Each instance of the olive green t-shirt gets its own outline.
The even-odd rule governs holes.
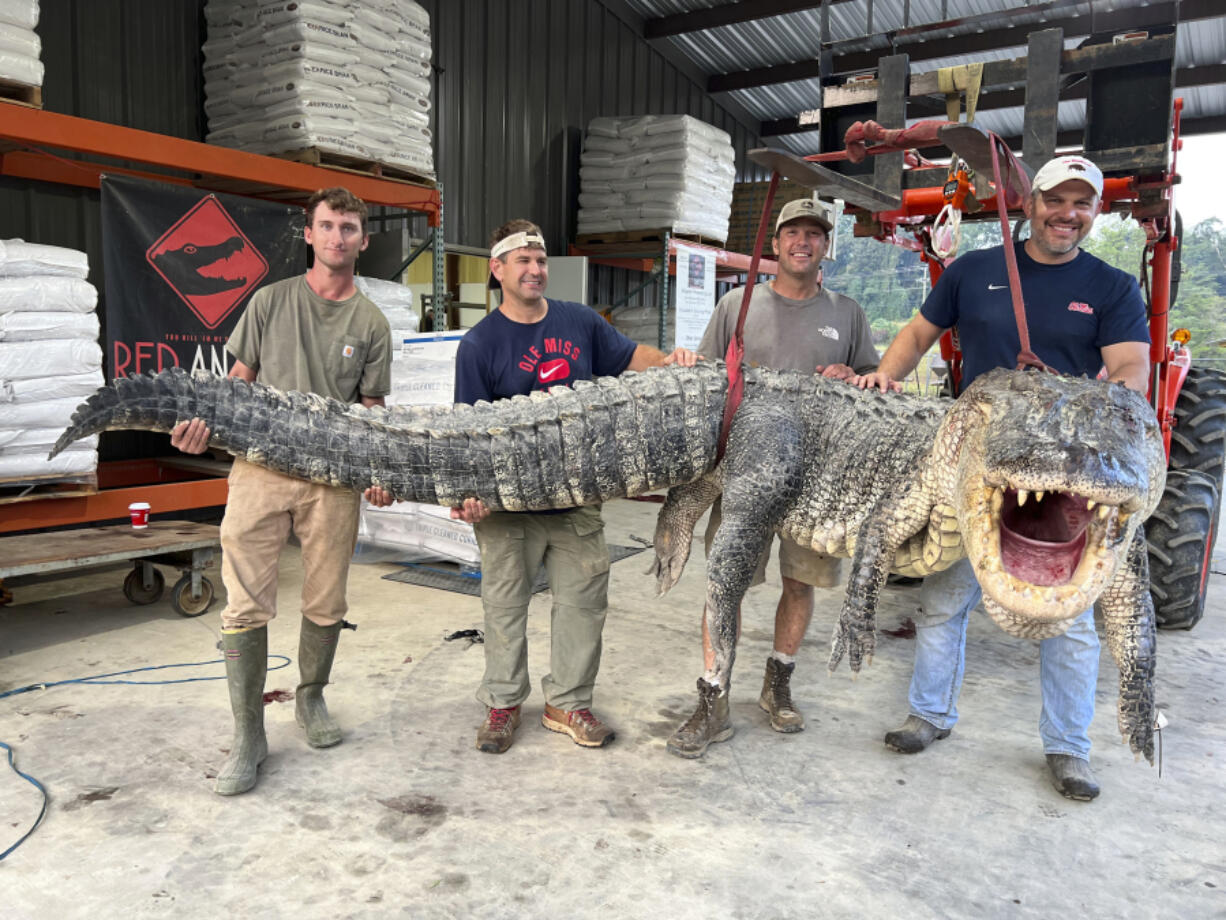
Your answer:
[[[316,393],[348,403],[358,402],[361,396],[376,398],[390,393],[391,334],[389,324],[379,309],[359,291],[344,301],[332,301],[319,296],[308,285],[305,274],[268,285],[257,291],[231,334],[226,347],[231,354],[256,372],[258,381],[280,389]]]

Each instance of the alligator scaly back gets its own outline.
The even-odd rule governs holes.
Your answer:
[[[117,379],[80,406],[51,453],[58,453],[74,440],[105,430],[136,429],[169,432],[177,423],[199,417],[210,427],[210,444],[245,460],[294,477],[359,490],[378,484],[397,499],[453,506],[468,497],[478,497],[492,510],[538,510],[571,507],[636,495],[690,481],[713,468],[726,380],[722,365],[705,363],[693,368],[658,369],[589,381],[502,401],[471,406],[366,408],[311,394],[280,391],[265,385],[175,368],[158,374]]]

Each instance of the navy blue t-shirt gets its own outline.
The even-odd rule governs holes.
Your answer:
[[[601,376],[619,375],[627,368],[637,347],[636,343],[617,330],[593,309],[579,303],[547,300],[548,311],[542,321],[527,324],[511,321],[500,310],[490,313],[464,335],[457,350],[454,399],[458,403],[472,404],[479,400],[492,401]]]
[[[1026,253],[1022,242],[1015,245],[1032,352],[1054,369],[1067,374],[1095,376],[1102,369],[1101,347],[1127,342],[1150,342],[1145,307],[1136,279],[1081,250],[1072,261],[1055,266],[1037,262]],[[944,330],[956,325],[963,356],[963,390],[979,375],[997,367],[1015,368],[1020,347],[1003,246],[964,253],[946,269],[919,311],[930,322]]]

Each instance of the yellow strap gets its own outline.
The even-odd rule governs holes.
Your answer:
[[[982,82],[983,62],[945,67],[938,69],[938,88],[946,97],[947,119],[956,122],[960,120],[960,95],[965,91],[967,118],[967,124],[973,123]]]
[[[259,628],[264,628],[262,627],[240,627],[238,628],[223,628],[221,632],[224,635],[231,635],[244,633]]]

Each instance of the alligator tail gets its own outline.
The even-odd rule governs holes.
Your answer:
[[[690,481],[713,468],[726,380],[720,365],[702,364],[693,368],[663,368],[576,383],[574,387],[473,406],[366,408],[311,394],[282,392],[261,384],[175,368],[158,374],[120,379],[96,392],[76,412],[52,451],[52,457],[74,440],[106,430],[135,429],[168,432],[179,422],[199,416],[210,428],[210,444],[255,464],[299,478],[360,491],[377,484],[398,499],[453,506],[468,497],[478,497],[492,510],[539,510],[564,508],[636,495]]]

